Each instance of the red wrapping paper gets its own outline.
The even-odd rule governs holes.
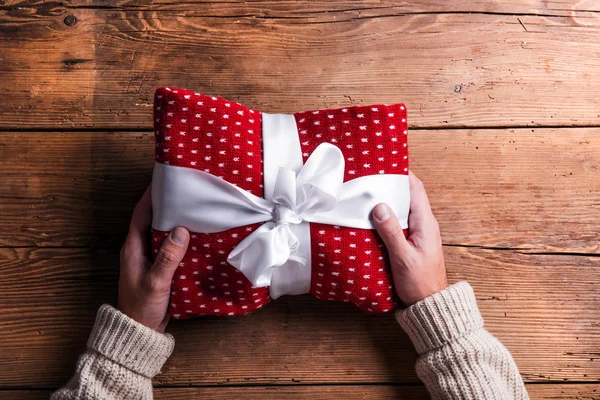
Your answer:
[[[156,146],[155,162],[201,170],[220,177],[257,196],[263,196],[261,113],[234,102],[178,88],[160,88],[155,92],[154,119]],[[407,123],[406,109],[403,104],[350,107],[339,109],[301,112],[294,114],[299,133],[304,162],[320,143],[329,142],[339,147],[346,158],[344,181],[375,174],[408,174]],[[383,313],[392,311],[396,305],[386,251],[376,231],[310,223],[312,268],[310,293],[319,299],[350,302],[366,313]],[[191,232],[190,246],[173,279],[169,313],[175,318],[182,319],[200,315],[240,315],[256,310],[271,301],[268,288],[254,288],[244,275],[227,263],[227,256],[237,244],[260,225],[254,224],[211,234]],[[152,247],[155,255],[169,232],[152,230]]]

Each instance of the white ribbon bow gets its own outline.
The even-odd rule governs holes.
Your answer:
[[[250,280],[255,287],[270,287],[270,295],[274,299],[284,294],[300,294],[309,292],[311,277],[310,231],[309,222],[365,229],[374,229],[370,216],[373,206],[384,201],[394,210],[403,228],[407,227],[409,203],[408,175],[382,174],[360,177],[344,183],[344,158],[339,148],[329,143],[319,145],[298,172],[280,165],[274,181],[269,183],[273,194],[267,199],[256,196],[211,174],[199,170],[156,163],[153,176],[152,196],[153,206],[153,228],[167,232],[178,226],[184,226],[194,233],[213,233],[260,222],[265,223],[240,242],[230,253],[227,260]]]
[[[335,209],[342,193],[344,170],[344,158],[338,147],[325,143],[318,146],[301,169],[297,176],[293,170],[280,166],[276,179],[273,196],[267,207],[272,210],[273,220],[264,224],[238,244],[229,255],[228,262],[242,272],[257,287],[270,286],[275,268],[287,263],[294,268],[306,268],[308,260],[307,254],[299,254],[300,242],[294,231],[293,225],[318,220],[318,213],[326,213]]]

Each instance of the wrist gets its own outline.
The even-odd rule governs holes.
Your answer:
[[[174,338],[170,335],[157,332],[137,322],[122,312],[108,305],[102,305],[97,313],[96,321],[88,342],[88,348],[101,354],[105,357],[135,372],[150,378],[154,377],[171,354],[174,347]]]
[[[166,312],[168,304],[168,296],[162,299],[156,297],[143,299],[133,298],[128,298],[125,296],[119,296],[116,309],[136,322],[164,335],[166,326],[170,317]]]
[[[398,296],[405,306],[409,307],[450,287],[444,274],[437,282],[431,279],[421,279],[413,284],[407,285],[405,283],[401,289],[396,291]],[[428,281],[427,284],[423,284],[423,281]]]
[[[467,282],[459,282],[414,304],[406,309],[396,311],[396,319],[410,338],[419,354],[438,348],[483,327],[483,320],[478,309],[473,289]]]

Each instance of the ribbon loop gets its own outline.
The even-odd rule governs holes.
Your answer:
[[[322,143],[315,150],[307,160],[297,176],[298,188],[301,192],[301,203],[298,207],[299,211],[302,215],[312,214],[316,212],[327,212],[334,209],[340,197],[342,190],[344,174],[345,161],[340,149],[332,144],[326,143]]]
[[[290,241],[298,241],[290,231],[288,225],[276,225],[270,221],[261,226],[238,244],[228,256],[228,261],[244,274],[253,284],[256,287],[266,287],[270,286],[273,274],[273,269],[282,265],[287,262],[291,254],[291,250]]]

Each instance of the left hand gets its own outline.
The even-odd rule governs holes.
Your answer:
[[[131,318],[144,325],[159,332],[164,332],[170,317],[167,312],[170,295],[172,278],[188,248],[190,236],[188,230],[182,227],[175,228],[165,240],[153,264],[149,258],[149,235],[152,217],[151,188],[149,186],[142,198],[135,207],[130,225],[129,232],[120,253],[120,261],[121,265],[119,283],[118,303],[117,308]]]

